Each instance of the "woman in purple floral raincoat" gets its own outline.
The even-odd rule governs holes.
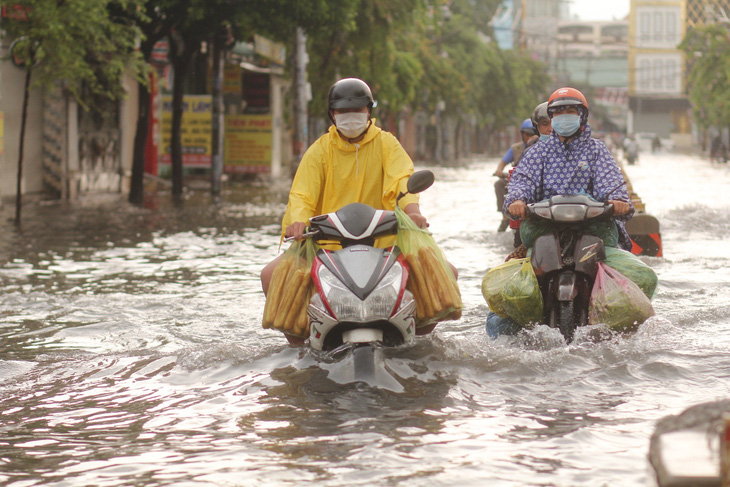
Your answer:
[[[526,204],[543,200],[558,195],[586,193],[597,201],[606,201],[614,205],[614,225],[609,222],[598,236],[609,246],[630,250],[632,245],[624,223],[633,216],[634,208],[630,200],[622,172],[612,155],[603,142],[591,137],[591,129],[587,122],[588,114],[588,103],[581,92],[573,88],[561,88],[552,94],[548,103],[548,113],[552,122],[553,134],[549,139],[540,141],[525,154],[511,177],[504,205],[504,212],[514,218],[524,219]],[[522,222],[521,231],[523,241],[526,247],[530,247],[538,235],[531,221]]]

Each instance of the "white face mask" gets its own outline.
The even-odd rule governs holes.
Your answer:
[[[334,114],[335,124],[341,134],[348,138],[355,138],[362,134],[368,127],[368,112],[346,112],[348,113]]]

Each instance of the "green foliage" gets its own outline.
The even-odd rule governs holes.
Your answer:
[[[726,28],[716,24],[697,28],[689,31],[679,47],[691,61],[691,67],[687,76],[687,81],[690,99],[692,103],[696,121],[703,127],[727,127],[727,115],[730,111],[730,92],[727,88],[730,83],[730,34]]]
[[[120,80],[124,75],[131,74],[143,80],[146,67],[134,47],[141,31],[129,18],[140,17],[138,0],[33,0],[15,1],[3,0],[4,5],[20,5],[25,13],[24,18],[7,19],[3,27],[12,38],[26,37],[35,52],[35,56],[25,55],[26,69],[33,69],[33,85],[38,86],[47,86],[60,81],[64,83],[65,90],[76,98],[82,106],[94,105],[95,100],[119,99],[125,94]]]
[[[398,113],[404,106],[432,111],[439,105],[444,106],[447,114],[459,117],[472,116],[483,125],[511,125],[529,116],[537,104],[546,99],[549,80],[546,66],[519,52],[502,52],[490,38],[491,32],[487,26],[500,2],[496,0],[411,0],[396,2],[381,0],[349,0],[330,3],[338,5],[337,15],[308,26],[310,62],[309,73],[314,98],[311,104],[311,114],[326,114],[326,96],[329,86],[339,78],[350,76],[360,77],[370,84],[380,104],[377,110],[378,115]]]

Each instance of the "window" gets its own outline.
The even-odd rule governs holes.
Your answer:
[[[653,16],[654,17],[653,26],[654,27],[653,32],[653,42],[663,42],[663,12],[655,12]]]
[[[640,34],[640,38],[642,42],[649,42],[651,39],[650,35],[651,19],[649,12],[642,12],[640,15],[640,26],[639,30]]]
[[[658,59],[653,61],[653,71],[652,78],[653,76],[653,81],[652,85],[655,90],[662,90],[664,86],[664,60]]]
[[[667,12],[665,17],[666,19],[666,40],[669,42],[674,43],[678,42],[677,29],[677,16],[675,12]]]
[[[650,71],[651,69],[651,65],[649,60],[642,60],[639,65],[639,82],[641,89],[646,90],[651,89],[650,79],[651,75]]]
[[[666,79],[665,88],[669,90],[676,90],[678,85],[678,77],[677,64],[676,60],[670,59],[666,61],[665,67],[666,73]]]
[[[635,41],[640,47],[652,47],[675,48],[680,39],[681,23],[681,12],[680,7],[664,7],[644,5],[636,9],[636,24],[635,29],[636,34]]]

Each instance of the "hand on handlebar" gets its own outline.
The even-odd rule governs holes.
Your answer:
[[[626,202],[617,200],[608,200],[608,202],[614,206],[614,215],[619,216],[627,214],[630,210],[630,204]]]
[[[293,237],[297,241],[304,239],[303,235],[306,229],[306,224],[303,222],[295,222],[288,226],[285,231],[285,237]]]
[[[525,219],[526,215],[526,205],[524,201],[520,200],[517,200],[509,205],[508,210],[509,214],[520,219]]]

